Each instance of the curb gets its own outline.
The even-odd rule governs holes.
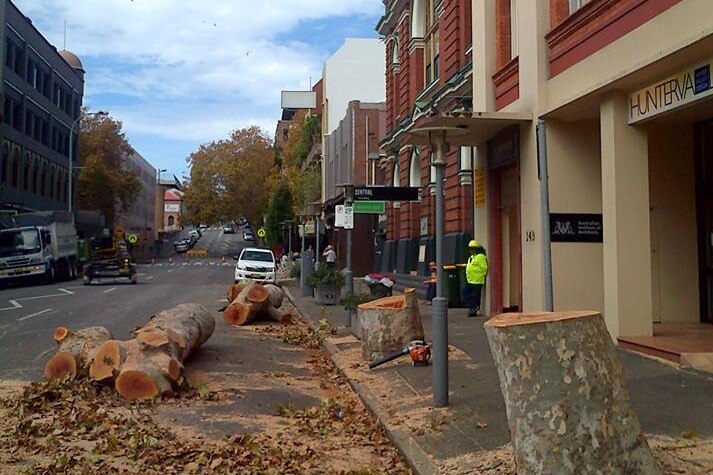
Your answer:
[[[339,351],[336,346],[324,340],[321,344],[322,348],[329,354],[330,358],[341,375],[346,379],[368,409],[377,420],[386,433],[389,439],[396,447],[411,469],[418,475],[432,475],[438,473],[437,468],[428,455],[410,435],[408,431],[389,426],[385,421],[389,419],[389,415],[382,409],[377,399],[367,387],[347,377],[336,361],[335,356]],[[290,301],[292,305],[313,330],[315,330],[315,323],[296,303],[290,289],[283,287],[285,294]]]

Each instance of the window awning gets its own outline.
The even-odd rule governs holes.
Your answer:
[[[531,122],[533,118],[532,113],[520,112],[471,112],[458,114],[446,113],[424,119],[407,133],[406,141],[416,145],[429,145],[432,136],[437,133],[446,132],[446,142],[451,145],[460,146],[472,146],[485,143],[505,128],[515,125]]]

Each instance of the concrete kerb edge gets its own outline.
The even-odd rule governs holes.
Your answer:
[[[321,345],[328,354],[341,375],[346,379],[368,409],[377,420],[379,424],[384,430],[391,441],[397,448],[412,470],[418,475],[430,475],[438,473],[437,468],[427,454],[410,435],[407,431],[392,428],[383,422],[389,416],[381,408],[376,397],[362,384],[347,377],[343,370],[339,366],[334,356],[339,351],[336,346],[326,341],[322,341]],[[316,331],[315,322],[305,314],[304,310],[300,308],[291,292],[287,287],[282,287],[286,295],[295,309],[311,328]]]

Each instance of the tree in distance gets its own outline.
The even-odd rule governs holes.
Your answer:
[[[77,186],[77,201],[79,209],[96,210],[104,214],[108,227],[113,227],[120,217],[129,211],[141,189],[142,185],[136,173],[126,168],[126,157],[134,151],[126,139],[121,122],[109,116],[89,115],[83,109],[80,130],[78,159],[80,170]]]
[[[272,245],[280,244],[282,240],[281,223],[287,220],[294,220],[294,214],[292,193],[290,189],[290,184],[286,181],[281,181],[272,194],[266,216],[266,237],[269,244]]]
[[[218,222],[227,218],[234,219],[243,215],[251,222],[257,223],[261,221],[269,200],[270,188],[266,185],[274,163],[274,154],[271,141],[259,127],[253,126],[233,131],[228,139],[201,145],[199,149],[190,155],[187,160],[190,170],[184,197],[186,210],[183,221],[188,223],[211,222]]]

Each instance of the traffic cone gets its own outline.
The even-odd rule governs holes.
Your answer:
[[[222,256],[222,258],[221,263],[224,264],[225,264],[226,260],[225,262],[225,256]]]

